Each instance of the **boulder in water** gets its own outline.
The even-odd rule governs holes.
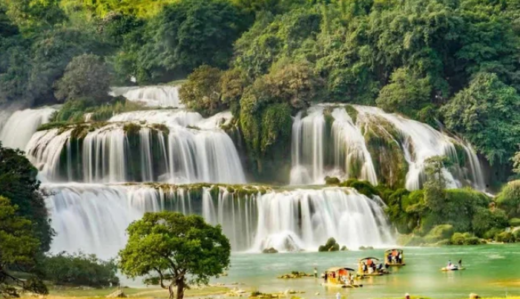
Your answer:
[[[319,247],[319,252],[326,252],[335,251],[339,251],[340,247],[339,245],[334,238],[329,238],[326,243],[326,244]]]
[[[274,253],[278,253],[278,252],[275,248],[271,247],[272,248],[267,248],[262,251],[262,253],[267,253],[269,254]]]

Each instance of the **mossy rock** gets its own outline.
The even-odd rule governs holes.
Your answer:
[[[329,238],[326,243],[326,244],[319,247],[319,252],[324,252],[339,251],[340,247],[339,245],[334,238]]]
[[[332,177],[326,176],[325,179],[326,185],[338,185],[342,182],[336,177]]]
[[[271,248],[267,248],[262,251],[262,253],[270,254],[277,253],[279,252],[274,248],[272,246]]]

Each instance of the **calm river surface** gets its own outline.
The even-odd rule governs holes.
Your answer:
[[[288,289],[306,292],[300,297],[309,298],[334,298],[338,290],[347,298],[367,298],[402,297],[406,293],[434,298],[467,298],[470,292],[474,292],[484,297],[495,296],[520,295],[520,244],[512,245],[450,246],[437,248],[405,248],[405,258],[407,265],[399,269],[392,269],[392,275],[363,279],[364,288],[352,289],[326,289],[320,285],[322,279],[308,278],[289,280],[276,279],[277,276],[295,271],[303,271],[311,274],[315,265],[320,273],[329,267],[345,266],[357,269],[357,260],[362,257],[373,256],[382,259],[384,250],[379,248],[374,250],[324,253],[309,252],[293,253],[265,254],[240,253],[232,255],[229,276],[221,278],[217,282],[229,283],[236,282],[244,284],[243,288],[249,288],[264,292],[282,292]],[[455,263],[461,258],[466,271],[445,273],[439,270],[450,260]]]

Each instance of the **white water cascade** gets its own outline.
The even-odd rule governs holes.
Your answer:
[[[37,109],[28,109],[16,111],[9,116],[3,127],[0,127],[0,141],[4,147],[17,148],[24,151],[27,144],[40,125],[48,122],[51,115],[56,111],[56,107],[45,107]]]
[[[226,121],[227,114],[221,115],[220,122],[214,118],[204,119],[197,113],[175,110],[161,110],[159,111],[140,111],[121,114],[113,117],[108,125],[99,128],[86,130],[79,143],[73,134],[74,128],[64,130],[54,129],[35,133],[27,147],[27,154],[32,163],[40,169],[43,181],[58,182],[69,182],[73,181],[91,183],[151,182],[157,181],[181,184],[200,182],[223,183],[246,183],[245,177],[238,153],[230,137],[216,125]],[[125,127],[129,122],[137,126],[138,134],[125,133]],[[157,128],[157,124],[165,126]],[[205,128],[198,128],[199,124]]]
[[[346,106],[321,104],[310,108],[304,118],[300,114],[294,119],[293,128],[291,185],[323,184],[325,176],[336,176],[344,179],[355,178],[367,180],[375,185],[382,180],[382,176],[397,180],[398,172],[387,165],[392,164],[407,168],[404,183],[405,187],[411,190],[419,189],[424,175],[425,161],[432,156],[447,156],[456,162],[455,168],[444,171],[450,187],[460,187],[465,183],[484,191],[485,185],[479,160],[472,148],[468,145],[436,130],[428,125],[393,114],[386,113],[379,108],[363,106],[350,106],[352,115],[348,113]],[[467,161],[463,166],[458,160],[457,145]],[[385,144],[375,144],[378,140],[383,140]],[[393,160],[403,159],[401,165]],[[393,153],[398,156],[389,155]]]
[[[174,86],[163,85],[159,86],[131,87],[112,87],[110,94],[113,96],[122,96],[131,101],[143,103],[145,106],[152,107],[160,107],[181,108],[185,106],[180,103],[179,94],[179,90],[180,86]]]
[[[382,203],[377,199],[370,199],[350,188],[327,188],[320,190],[299,189],[287,191],[268,191],[264,194],[254,192],[247,195],[238,195],[221,186],[215,194],[208,186],[191,193],[186,187],[170,187],[154,188],[150,186],[123,186],[76,184],[45,185],[45,187],[52,195],[47,202],[52,215],[52,225],[57,234],[52,245],[52,251],[56,252],[64,250],[72,252],[80,249],[85,252],[94,253],[103,258],[113,258],[126,242],[125,229],[134,220],[138,219],[147,211],[173,210],[188,214],[200,214],[211,224],[221,224],[235,251],[251,250],[256,251],[272,247],[282,251],[293,250],[315,250],[330,237],[335,237],[339,244],[352,248],[363,246],[383,246],[393,244],[393,237],[384,215]]]

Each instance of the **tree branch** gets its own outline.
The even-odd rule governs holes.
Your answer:
[[[161,288],[166,289],[168,288],[164,285],[164,278],[162,272],[161,273],[160,269],[156,268],[154,268],[159,274],[160,280],[160,284]]]

